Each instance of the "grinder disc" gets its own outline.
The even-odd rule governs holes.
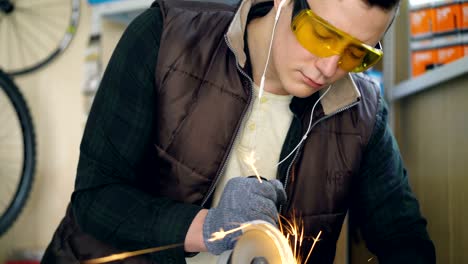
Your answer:
[[[255,257],[262,257],[266,260],[268,264],[292,264],[296,263],[292,252],[287,240],[277,228],[270,224],[264,221],[252,221],[243,231],[243,235],[240,236],[232,253],[231,264],[250,264]]]

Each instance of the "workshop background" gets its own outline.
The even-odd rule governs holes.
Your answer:
[[[411,185],[420,202],[423,215],[427,218],[429,231],[437,249],[437,263],[450,264],[468,263],[468,142],[468,1],[456,0],[425,1],[403,1],[397,21],[384,39],[385,59],[368,74],[380,82],[391,109],[391,124],[400,146],[409,174]],[[73,21],[72,16],[78,14],[77,24],[63,28],[73,37],[67,48],[45,65],[31,69],[29,73],[13,72],[19,69],[9,67],[8,62],[15,53],[13,47],[25,40],[24,35],[12,33],[4,19],[8,15],[6,6],[0,13],[0,67],[17,86],[29,109],[35,134],[35,162],[32,184],[23,208],[11,226],[0,234],[0,263],[13,263],[19,260],[27,260],[35,264],[45,249],[64,214],[73,189],[79,151],[79,145],[90,104],[97,87],[99,73],[103,70],[126,26],[132,19],[151,4],[152,0],[110,0],[106,1],[60,0],[76,10],[66,21]],[[0,212],[5,211],[19,179],[10,179],[5,170],[24,157],[13,153],[22,151],[7,148],[12,141],[1,137],[13,129],[6,120],[14,112],[3,110],[10,106],[4,93],[0,92]],[[350,239],[347,228],[343,228],[335,263],[377,263],[363,244]],[[10,26],[25,23],[30,19],[45,18],[47,10],[39,8],[54,1],[36,0],[31,2],[37,7],[31,17],[24,16],[22,21],[11,22]],[[17,0],[11,2],[27,6],[28,1]],[[28,26],[25,34],[33,34],[32,26]],[[40,35],[29,41],[42,42]],[[237,1],[218,1],[233,4]],[[6,49],[8,40],[13,43]],[[0,86],[6,84],[0,80]]]

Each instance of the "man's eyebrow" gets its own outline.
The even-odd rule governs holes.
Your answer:
[[[326,20],[327,24],[324,28],[328,31],[327,32],[332,34],[339,38],[339,39],[343,39],[343,35],[332,29],[338,29],[332,25],[327,21]]]
[[[348,47],[355,49],[362,52],[364,52],[367,50],[363,47],[355,44],[350,44]]]

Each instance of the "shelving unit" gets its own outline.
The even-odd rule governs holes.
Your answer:
[[[424,90],[437,86],[437,85],[468,73],[468,57],[466,57],[458,60],[435,69],[415,78],[407,80],[393,87],[390,91],[389,95],[389,99],[392,101],[398,100]]]
[[[434,62],[435,65],[444,64],[443,66],[437,67],[418,76],[406,80],[399,83],[389,82],[388,87],[387,97],[390,102],[393,102],[431,88],[437,88],[440,84],[448,82],[463,75],[468,74],[468,58],[465,54],[465,57],[449,63],[441,62]],[[429,29],[423,27],[419,34],[423,34],[423,38],[415,32],[412,40],[411,30],[408,25],[407,40],[407,44],[410,51],[408,55],[403,55],[408,57],[409,75],[412,75],[411,50],[418,50],[416,49],[411,49],[412,45],[418,47],[413,41],[416,39],[420,40],[429,41],[428,47],[436,49],[438,47],[445,47],[443,44],[447,46],[457,43],[468,43],[468,35],[462,30],[450,29],[450,34],[444,35],[444,39],[440,39],[443,31],[436,30],[437,25],[432,25]],[[409,0],[406,5],[402,5],[403,10],[407,24],[410,25],[410,16],[411,10],[417,10],[437,7],[440,5],[454,4],[458,1],[430,0]],[[384,77],[388,72],[394,79],[395,71],[395,64],[389,64],[384,71]],[[395,46],[392,46],[392,53],[402,57],[402,54],[397,51]],[[392,45],[395,43],[397,36],[392,34],[391,39]],[[431,23],[442,23],[432,18]],[[420,25],[424,27],[424,22]],[[400,34],[399,38],[403,38]],[[425,32],[428,30],[431,32]]]

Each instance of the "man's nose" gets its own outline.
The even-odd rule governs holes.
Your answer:
[[[332,55],[334,56],[319,58],[316,62],[316,66],[323,76],[327,78],[330,78],[335,75],[336,72],[338,68],[340,57],[339,55]]]

